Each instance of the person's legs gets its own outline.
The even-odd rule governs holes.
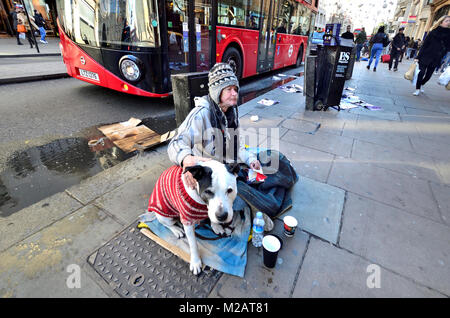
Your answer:
[[[393,49],[390,54],[389,66],[389,70],[393,69],[392,68],[393,61],[395,57],[395,50]]]
[[[399,61],[401,61],[401,58],[403,54],[402,52],[397,52],[397,53],[395,57],[394,71],[396,71],[398,68]]]
[[[426,69],[425,74],[420,84],[422,88],[431,78],[432,77],[434,68],[433,65],[430,65],[426,67]]]
[[[30,48],[33,48],[33,43],[31,31],[27,30],[26,35],[26,37],[30,45]]]
[[[41,37],[41,42],[45,42],[46,32],[44,28],[43,27],[39,27],[39,29]]]
[[[356,55],[356,61],[359,61],[360,60],[361,50],[362,48],[362,44],[357,44],[356,49],[357,50]]]
[[[380,58],[381,55],[383,50],[382,46],[380,47],[377,46],[378,49],[376,50],[375,55],[376,53],[376,58],[374,68],[376,69],[379,62]]]

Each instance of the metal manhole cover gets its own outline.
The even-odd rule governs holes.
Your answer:
[[[130,298],[134,297],[139,298],[167,297],[172,298],[203,298],[208,296],[223,273],[207,268],[198,276],[192,274],[187,263],[145,236],[133,225],[123,231],[89,257],[88,262],[96,271],[120,296]]]

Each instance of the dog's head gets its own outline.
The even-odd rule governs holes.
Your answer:
[[[217,161],[212,160],[210,161],[200,162],[198,165],[190,167],[186,167],[185,171],[189,171],[198,183],[197,190],[200,196],[206,204],[208,208],[208,215],[211,222],[218,223],[230,223],[233,218],[233,203],[237,194],[237,188],[236,177],[239,170],[238,164],[223,164]]]

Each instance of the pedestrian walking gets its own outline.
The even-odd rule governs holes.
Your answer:
[[[419,39],[413,43],[412,48],[410,52],[410,59],[415,59],[417,53],[421,46],[421,40]]]
[[[401,63],[405,54],[407,47],[409,41],[410,41],[409,37],[407,37],[404,41],[404,42],[401,52],[399,60],[399,63]]]
[[[388,36],[384,33],[384,26],[381,26],[378,30],[378,32],[373,36],[372,37],[370,43],[374,44],[373,45],[371,50],[371,54],[369,62],[366,69],[370,70],[370,67],[373,60],[375,57],[375,64],[373,70],[375,73],[381,55],[384,47],[385,47],[389,44],[389,40]]]
[[[34,21],[36,24],[38,26],[41,38],[40,41],[41,43],[48,44],[48,43],[45,39],[46,35],[45,26],[45,21],[42,15],[35,9],[34,12]]]
[[[407,42],[406,55],[406,59],[409,60],[410,58],[411,52],[415,42],[414,39],[414,38],[409,39],[407,36]]]
[[[18,32],[17,27],[18,23],[18,19],[17,16],[19,12],[19,7],[16,6],[11,12],[10,14],[11,14],[13,21],[13,27],[14,31],[16,34],[17,41],[17,45],[23,45],[23,43],[21,43],[20,38],[19,36],[20,32]]]
[[[396,35],[393,39],[391,43],[391,48],[389,66],[389,70],[391,70],[395,59],[394,70],[395,71],[399,70],[398,69],[398,65],[400,58],[401,60],[401,55],[403,55],[403,51],[405,47],[405,37],[403,33],[404,29],[405,28],[401,27]]]
[[[346,29],[347,31],[341,35],[341,38],[346,39],[352,40],[353,43],[354,39],[354,35],[351,31],[351,27],[349,24]]]
[[[30,46],[30,48],[33,48],[33,44],[34,44],[32,33],[33,31],[32,27],[39,29],[32,19],[32,17],[30,17],[31,27],[26,16],[23,8],[20,8],[18,14],[17,13],[18,24],[21,24],[25,26],[26,32],[26,37],[29,42]]]
[[[417,57],[420,71],[416,83],[416,90],[413,95],[417,96],[421,93],[424,93],[423,87],[431,78],[435,69],[440,63],[442,59],[449,50],[450,52],[450,16],[448,15],[439,19],[435,24],[425,39]]]
[[[367,38],[367,37],[364,26],[361,31],[357,36],[355,41],[356,43],[356,50],[357,48],[356,57],[356,61],[359,62],[361,55],[361,51],[365,42],[366,42]]]

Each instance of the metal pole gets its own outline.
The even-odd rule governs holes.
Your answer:
[[[35,43],[36,48],[38,53],[40,53],[36,39],[34,34],[33,27],[31,23],[29,15],[23,0],[21,1],[26,13],[28,21],[30,27],[30,31],[33,37],[33,39]]]

